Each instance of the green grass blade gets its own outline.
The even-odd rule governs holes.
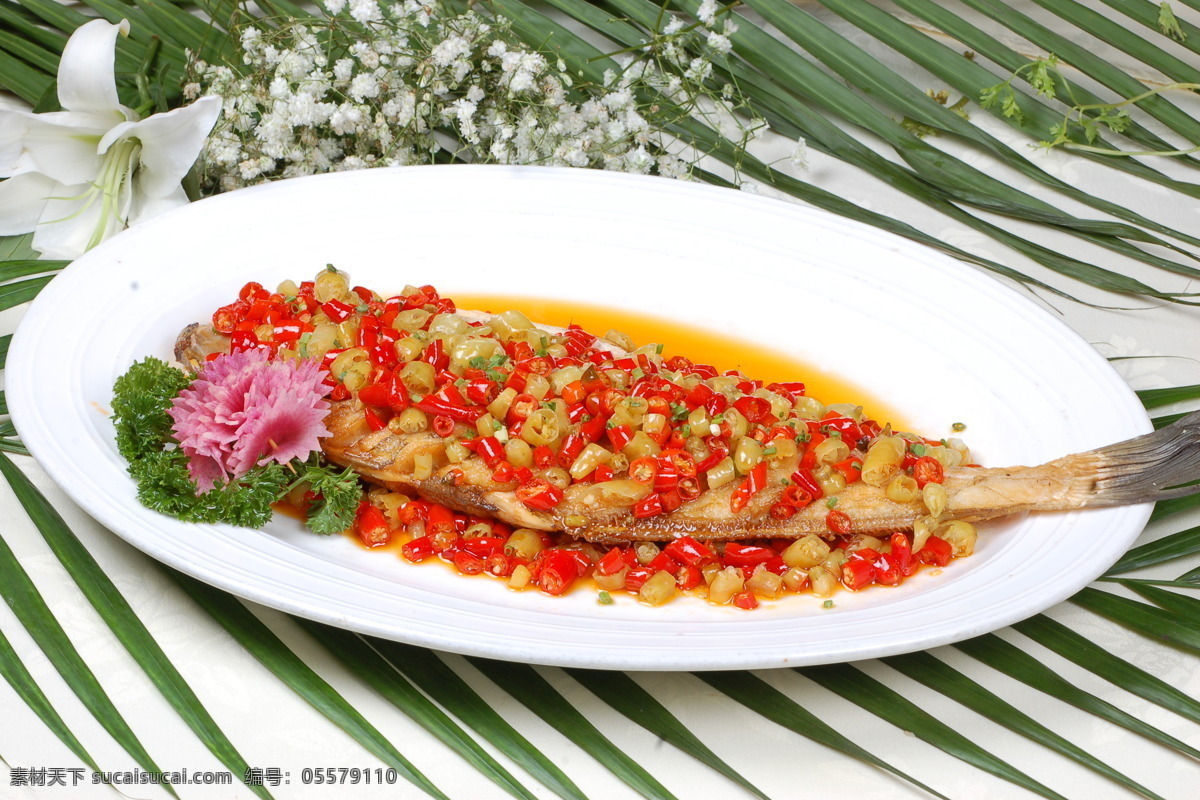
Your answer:
[[[430,697],[475,731],[541,783],[566,800],[586,800],[585,795],[560,769],[506,721],[434,653],[426,649],[371,637],[368,642],[385,658]]]
[[[5,52],[0,52],[0,87],[9,91],[33,106],[54,83],[54,77]]]
[[[73,734],[38,686],[32,675],[20,660],[15,650],[0,630],[0,673],[16,693],[68,749],[95,772],[101,771],[94,760]]]
[[[896,0],[897,5],[912,13],[1012,74],[1028,64],[1029,58],[950,11],[945,5],[929,0]],[[1041,100],[1018,91],[1016,97],[1024,119],[1004,115],[998,106],[987,110],[999,120],[1040,140],[1052,139],[1051,126],[1062,122],[1063,112],[1055,110]],[[1161,173],[1131,159],[1116,159],[1086,152],[1076,154],[1113,168],[1135,174],[1157,183],[1196,196],[1200,187],[1168,178]],[[1125,136],[1144,145],[1148,149],[1173,149],[1174,145],[1151,132],[1135,120],[1125,131]],[[1060,77],[1051,73],[1049,77],[1058,98],[1072,94],[1078,102],[1086,104],[1103,104],[1105,100],[1076,84],[1068,89]],[[998,82],[981,68],[964,67],[974,76],[977,87],[970,97],[979,98],[979,90]],[[1096,143],[1107,147],[1102,138],[1098,138]],[[1027,76],[1021,73],[1021,79],[1027,81]]]
[[[936,44],[934,40],[873,5],[855,0],[830,0],[824,4],[833,11],[892,47],[968,97],[978,99],[984,90],[997,83],[996,76],[957,50]],[[1022,95],[1026,102],[1021,106],[1025,119],[1021,125],[1015,117],[999,117],[1021,130],[1034,126],[1037,139],[1052,139],[1050,127],[1062,122],[1062,116],[1038,101]],[[1126,221],[1189,243],[1194,246],[1200,244],[1200,239],[1114,204],[1102,203],[1104,211],[1117,211]],[[1163,149],[1173,148],[1170,143],[1148,134],[1142,137],[1145,147]],[[1135,171],[1142,177],[1161,182],[1167,181],[1166,177],[1139,164]],[[1114,159],[1097,156],[1092,159],[1110,166],[1120,166],[1129,159]],[[1200,188],[1186,184],[1193,191]],[[1138,133],[1140,128],[1127,133]]]
[[[450,800],[421,773],[372,725],[338,693],[299,658],[264,624],[234,597],[176,571],[164,567],[165,572],[200,606],[252,655],[286,685],[371,753],[430,796]]]
[[[1104,578],[1098,579],[1105,582],[1122,584],[1128,587],[1135,585],[1142,585],[1191,590],[1200,588],[1200,568],[1197,568],[1174,580],[1162,580],[1143,578]]]
[[[1153,522],[1200,506],[1200,493],[1156,502],[1149,521]]]
[[[59,59],[58,54],[47,50],[23,37],[0,29],[0,50],[6,51],[10,55],[25,62],[44,75],[51,76],[56,74]]]
[[[4,540],[0,537],[0,594],[29,634],[72,690],[100,724],[146,772],[161,772],[84,661],[49,608],[41,595]]]
[[[738,784],[756,796],[768,800],[768,796],[717,756],[660,703],[627,674],[618,672],[581,669],[565,669],[570,676],[610,706],[663,740]]]
[[[23,277],[49,272],[55,272],[59,271],[70,263],[69,261],[41,260],[31,259],[15,259],[17,260],[0,261],[0,282],[8,281]]]
[[[490,680],[524,705],[541,719],[593,757],[599,763],[642,796],[651,800],[675,800],[674,796],[648,772],[608,739],[531,666],[472,657],[467,659]]]
[[[797,96],[817,103],[848,120],[884,138],[928,183],[951,196],[959,197],[1011,216],[1021,216],[1046,222],[1053,207],[1034,198],[1016,193],[1008,186],[958,162],[919,139],[865,100],[745,18],[738,18],[739,29],[731,38],[736,52],[749,63],[776,80]],[[1050,269],[1109,291],[1171,299],[1155,289],[1129,277],[1024,241],[993,227],[989,233]],[[1157,267],[1187,273],[1192,269],[1155,257],[1112,237],[1100,241],[1080,228],[1075,234],[1133,258],[1152,261]],[[779,11],[779,18],[771,21],[786,25],[790,12],[800,12],[783,0],[760,0],[770,10]],[[699,6],[699,0],[672,0],[679,8],[694,14]],[[1091,223],[1060,215],[1058,222],[1087,228]],[[1019,208],[1011,202],[1018,199],[1024,207],[1023,198],[1036,205]],[[928,103],[938,105],[921,94]],[[987,193],[979,188],[986,183]]]
[[[156,37],[160,43],[159,58],[178,68],[182,68],[187,63],[183,45],[170,38],[168,33],[164,32],[151,16],[138,6],[116,0],[82,0],[83,4],[94,11],[100,16],[115,24],[126,18],[130,24],[130,32],[127,40],[144,47],[149,45]]]
[[[1066,800],[1063,796],[987,752],[970,740],[943,723],[897,692],[852,666],[845,664],[828,666],[797,668],[798,672],[836,694],[877,715],[882,719],[975,767],[1042,796],[1056,800]]]
[[[1137,547],[1129,551],[1105,573],[1106,577],[1115,576],[1175,559],[1200,553],[1200,525],[1190,529],[1171,534],[1149,543]]]
[[[29,12],[53,28],[65,34],[69,34],[92,18],[53,0],[21,0],[21,8]],[[146,42],[135,42],[122,36],[117,42],[115,64],[117,73],[133,73],[141,63]]]
[[[458,754],[472,767],[513,797],[537,800],[519,781],[481,747],[448,716],[399,673],[396,668],[357,634],[296,617],[296,622],[345,666],[411,719]]]
[[[1159,3],[1146,2],[1145,0],[1100,0],[1106,5],[1135,20],[1158,35],[1163,36],[1159,23]],[[1184,36],[1182,42],[1172,39],[1174,43],[1200,55],[1200,28],[1183,18],[1177,17],[1177,22]]]
[[[1117,21],[1073,0],[1033,0],[1040,6],[1050,11],[1068,23],[1107,43],[1159,71],[1174,81],[1200,83],[1200,71],[1153,43],[1145,39]]]
[[[1200,399],[1200,385],[1188,385],[1188,386],[1143,390],[1136,392],[1139,398],[1148,410],[1176,403]]]
[[[1132,213],[1128,210],[1080,191],[1048,173],[925,94],[888,67],[833,32],[812,15],[785,0],[748,0],[747,5],[787,36],[857,88],[921,122],[955,134],[987,149],[990,153],[1028,177],[1108,213],[1124,217]],[[1081,220],[1063,213],[1049,203],[1015,189],[1004,182],[953,158],[925,143],[891,120],[881,121],[879,111],[869,129],[897,148],[897,152],[928,180],[949,182],[949,189],[965,200],[1000,213],[1050,224],[1081,236],[1086,240],[1157,267],[1182,274],[1195,275],[1196,270],[1134,247],[1121,239],[1164,243],[1146,232],[1126,224]],[[839,114],[841,109],[833,94],[825,93],[817,101]],[[839,86],[835,95],[844,96],[848,91]]]
[[[13,453],[19,455],[29,456],[31,454],[26,447],[18,441],[11,439],[0,439],[0,452],[4,452]]]
[[[46,542],[85,596],[113,633],[179,715],[211,753],[235,775],[244,775],[249,766],[233,746],[123,596],[51,505],[22,472],[6,457],[0,454],[0,471]],[[259,785],[250,789],[264,799],[271,795]]]
[[[1104,59],[1066,37],[1052,31],[1017,11],[1007,4],[999,4],[989,0],[961,0],[968,6],[991,18],[1012,32],[1027,39],[1047,52],[1054,54],[1124,98],[1133,97],[1145,92],[1145,86]],[[1150,96],[1138,102],[1138,106],[1147,113],[1193,143],[1200,143],[1200,125],[1185,112],[1161,96]]]
[[[1151,421],[1155,429],[1157,430],[1170,425],[1186,416],[1188,412],[1178,412],[1180,413],[1169,414],[1153,417]]]
[[[48,71],[57,73],[57,56],[61,53],[67,37],[58,31],[50,30],[36,23],[36,19],[22,8],[9,2],[0,2],[0,21],[28,41],[35,43],[56,54],[54,66]]]
[[[789,697],[750,672],[703,672],[694,674],[697,678],[767,719],[816,743],[893,774],[944,800],[945,796],[887,763],[828,725]]]
[[[0,285],[0,310],[11,308],[32,300],[43,287],[49,283],[53,276],[46,276]]]
[[[1173,616],[1179,625],[1183,625],[1200,634],[1200,599],[1188,596],[1143,583],[1132,581],[1120,581],[1121,584],[1143,596]]]
[[[1085,588],[1070,599],[1073,603],[1116,622],[1143,636],[1166,642],[1196,654],[1200,654],[1200,626],[1188,626],[1176,615],[1160,608],[1092,588]],[[1139,591],[1145,591],[1143,586]]]
[[[1074,706],[1165,746],[1172,748],[1196,758],[1200,758],[1199,750],[1149,725],[1144,721],[1081,689],[1027,652],[992,633],[954,645],[958,649],[983,663],[1056,699]]]
[[[943,243],[890,218],[868,212],[803,182],[783,175],[717,142],[710,132],[693,125],[677,125],[686,140],[699,142],[698,147],[760,180],[767,181],[777,188],[824,209],[898,233],[1028,284],[1029,278],[1023,274],[956,249],[949,251]],[[742,20],[739,31],[733,37],[736,48],[749,60],[758,59],[758,66],[774,75],[787,74],[792,85],[807,86],[816,81],[831,91],[846,92],[839,99],[859,108],[858,117],[871,116],[880,124],[890,126],[919,147],[928,147],[853,94],[748,21]],[[1071,259],[1017,237],[966,215],[947,212],[984,231],[1052,270],[1098,287],[1118,292],[1171,298],[1153,288],[1125,276],[1076,259]],[[523,6],[502,5],[500,10],[514,20],[514,28],[532,47],[547,42],[567,43],[568,47],[561,52],[580,59],[575,65],[591,79],[595,79],[596,61],[601,60],[599,51],[573,34]],[[568,0],[560,0],[558,7],[589,25],[603,24],[597,16],[573,8]],[[679,7],[695,12],[699,0],[677,0]],[[936,172],[940,172],[944,154],[939,154]],[[702,176],[713,182],[712,176]]]
[[[0,261],[36,259],[38,254],[31,248],[32,234],[22,234],[24,235],[6,236],[0,237]],[[67,263],[65,262],[50,262],[54,263]]]
[[[840,159],[850,166],[861,169],[936,210],[1005,244],[1047,266],[1060,271],[1078,266],[1081,271],[1095,270],[1092,265],[1062,265],[1047,257],[1045,251],[999,227],[973,216],[947,200],[945,193],[932,187],[910,171],[878,154],[835,125],[825,116],[810,110],[803,101],[767,77],[753,71],[736,59],[723,65],[730,77],[756,103],[756,109],[769,123],[773,131],[792,138],[805,138],[809,146]],[[582,0],[551,0],[554,7],[599,32],[614,36],[622,46],[633,46],[646,38],[625,23],[609,22],[612,18]],[[1069,297],[1059,290],[996,262],[957,250],[947,250],[951,255],[986,268],[1011,279]],[[653,26],[658,18],[659,8],[648,0],[613,0],[613,7],[644,25]],[[847,211],[845,215],[861,219],[856,211]]]
[[[217,29],[214,25],[169,2],[158,0],[137,0],[137,5],[156,26],[159,36],[183,50],[190,50],[200,58],[210,63],[224,63],[232,53],[232,42],[226,33]]]
[[[892,218],[863,209],[838,196],[774,170],[734,149],[729,143],[719,142],[714,135],[698,126],[691,126],[686,134],[696,140],[714,157],[739,168],[743,173],[825,210],[890,231],[975,263],[980,263],[974,256],[956,248],[950,248],[939,240]],[[1007,233],[994,225],[990,230],[996,238],[1061,274],[1084,281],[1093,286],[1121,293],[1156,296],[1164,296],[1160,292],[1133,279],[1060,254]],[[1000,273],[1018,280],[1026,276],[1001,266]]]
[[[1165,800],[1157,794],[1126,776],[1054,732],[962,673],[927,652],[920,652],[882,659],[884,663],[915,681],[948,697],[974,712],[1050,750],[1060,754],[1111,780],[1154,800]],[[987,648],[987,641],[980,644],[969,643],[957,645],[966,652]]]
[[[91,18],[76,10],[62,5],[52,0],[21,0],[21,7],[30,12],[51,26],[65,33],[71,33],[78,27],[86,22]]]

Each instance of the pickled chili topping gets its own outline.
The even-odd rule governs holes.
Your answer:
[[[364,403],[369,426],[406,434],[431,430],[444,438],[446,458],[454,464],[473,454],[484,459],[498,483],[514,483],[520,502],[536,510],[553,510],[569,485],[631,479],[645,488],[631,510],[639,519],[669,513],[708,489],[734,482],[730,510],[742,511],[767,483],[767,465],[802,456],[785,496],[770,513],[780,519],[861,479],[864,461],[884,431],[857,407],[825,406],[806,395],[803,382],[766,383],[678,356],[664,357],[660,345],[636,347],[618,332],[601,338],[574,325],[559,333],[543,332],[516,310],[474,320],[455,315],[455,304],[431,286],[410,287],[388,299],[362,287],[350,287],[343,274],[329,267],[310,282],[282,284],[275,293],[248,282],[235,301],[214,313],[213,327],[232,336],[234,350],[257,348],[276,354],[322,359],[333,401],[356,397]],[[942,480],[944,464],[961,462],[964,450],[948,443],[907,439],[886,461],[887,478],[912,477],[919,488]]]
[[[630,501],[630,513],[639,520],[669,514],[707,491],[729,484],[730,510],[736,514],[751,506],[769,482],[786,482],[767,511],[780,521],[817,502],[827,504],[826,526],[843,546],[831,548],[836,564],[788,567],[786,542],[715,547],[673,542],[648,559],[648,542],[600,553],[590,545],[556,544],[551,536],[514,548],[503,524],[466,517],[416,499],[406,503],[408,519],[393,518],[389,529],[409,538],[402,552],[412,562],[437,555],[467,573],[488,572],[556,594],[588,574],[603,588],[657,596],[703,584],[710,595],[747,608],[781,590],[800,591],[829,579],[854,587],[887,582],[919,563],[939,563],[943,549],[931,529],[909,541],[909,559],[898,539],[863,548],[877,554],[849,558],[845,548],[857,542],[852,511],[835,508],[839,491],[858,480],[880,488],[894,502],[924,501],[934,519],[945,468],[969,462],[969,453],[959,440],[929,440],[883,428],[853,405],[822,405],[798,382],[764,382],[664,352],[660,345],[636,346],[616,330],[601,337],[573,325],[556,333],[538,328],[520,312],[463,315],[432,286],[410,286],[391,298],[349,283],[345,275],[330,266],[309,282],[284,282],[273,292],[252,281],[213,315],[213,328],[230,336],[232,350],[264,350],[272,357],[319,360],[330,400],[360,400],[368,428],[403,434],[434,432],[443,446],[430,463],[417,463],[415,479],[429,478],[434,469],[479,458],[495,481],[534,511],[554,512],[573,484],[605,484]],[[377,514],[362,510],[359,534],[370,544],[385,538]],[[583,518],[565,516],[567,529],[586,524]]]
[[[454,512],[440,505],[379,489],[373,490],[361,508],[355,530],[365,547],[381,547],[397,541],[401,557],[414,564],[437,558],[466,575],[486,574],[504,580],[513,589],[535,589],[557,596],[588,580],[602,592],[634,594],[641,602],[659,606],[682,593],[702,594],[711,602],[753,609],[762,599],[774,599],[790,593],[810,593],[825,598],[840,586],[858,591],[872,585],[895,585],[925,566],[942,567],[963,550],[962,530],[948,529],[947,538],[896,533],[884,538],[846,533],[829,540],[812,535],[797,540],[780,539],[745,542],[706,543],[685,535],[667,543],[641,542],[608,548],[576,539],[567,534],[513,528],[505,523]]]

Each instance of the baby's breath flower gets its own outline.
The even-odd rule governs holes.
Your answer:
[[[672,122],[687,116],[720,118],[720,130],[745,142],[759,123],[739,117],[740,94],[707,89],[713,56],[728,53],[733,25],[727,20],[722,34],[714,29],[718,5],[706,0],[698,13],[703,29],[672,16],[663,33],[638,52],[621,56],[599,85],[582,81],[561,57],[551,59],[513,39],[503,23],[485,20],[475,13],[452,14],[436,0],[382,4],[375,0],[322,0],[327,17],[265,31],[248,26],[239,33],[243,70],[192,60],[186,94],[221,96],[224,113],[203,154],[203,177],[209,190],[223,191],[280,177],[443,160],[446,153],[462,161],[590,167],[688,178],[699,152],[664,132]],[[352,33],[333,18],[345,14],[365,25]]]
[[[809,165],[808,160],[808,150],[805,138],[798,138],[792,151],[790,159],[794,166],[802,170],[807,170]]]

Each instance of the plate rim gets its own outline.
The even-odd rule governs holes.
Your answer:
[[[1111,368],[1078,334],[1011,287],[936,250],[871,226],[796,204],[723,188],[650,177],[546,167],[513,167],[452,165],[391,168],[321,175],[275,182],[208,198],[149,221],[106,242],[67,267],[47,286],[26,312],[12,339],[8,360],[8,375],[22,375],[36,346],[25,341],[32,338],[33,323],[54,300],[58,290],[50,292],[56,282],[65,287],[72,281],[61,278],[88,271],[93,263],[111,260],[110,251],[118,254],[130,236],[150,236],[155,227],[169,225],[200,203],[238,205],[251,202],[257,195],[289,190],[302,182],[308,187],[335,181],[363,182],[403,180],[406,175],[427,176],[433,174],[453,180],[545,180],[587,185],[627,185],[638,190],[652,188],[671,194],[702,194],[786,216],[801,217],[820,226],[846,232],[899,253],[920,254],[918,260],[942,270],[950,270],[962,280],[982,286],[1031,311],[1061,334],[1068,334],[1111,373]],[[602,663],[584,656],[528,657],[515,647],[516,658],[542,664],[620,669],[713,669],[778,667],[809,663],[830,663],[846,659],[789,663],[772,658],[769,664],[749,659],[735,663],[724,661],[676,665],[625,658]],[[114,526],[105,525],[138,549],[205,582],[257,602],[318,621],[332,622],[328,615],[240,585],[232,586],[220,575],[194,573],[187,564],[171,563],[160,548],[156,553]],[[928,636],[899,650],[882,647],[855,651],[852,660],[932,647],[984,632],[980,630],[968,635],[957,632]],[[48,445],[35,439],[26,445],[53,480],[90,515],[94,511],[78,496],[77,485],[61,477],[62,470],[49,467],[37,451],[47,452]],[[19,381],[12,381],[8,395],[11,416],[20,431],[22,418],[32,413],[33,400]],[[489,648],[474,650],[460,641],[428,641],[412,643],[462,653],[502,658],[514,657]],[[341,619],[332,624],[394,639],[394,633],[355,620]],[[1138,419],[1145,431],[1150,429],[1149,419],[1133,391],[1117,377],[1116,385],[1124,388],[1126,406],[1132,398],[1142,416]],[[1148,518],[1152,505],[1129,507],[1134,518],[1129,527],[1141,530]],[[1066,587],[1055,593],[1049,607],[1071,595],[1080,587]],[[986,629],[993,630],[1038,612],[1038,608]],[[454,169],[453,179],[445,174]]]

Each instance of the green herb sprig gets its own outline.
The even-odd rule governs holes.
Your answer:
[[[341,469],[321,463],[315,453],[308,461],[294,460],[285,466],[275,462],[255,467],[233,481],[217,484],[213,489],[199,494],[187,468],[187,458],[171,437],[172,420],[167,413],[173,399],[190,384],[193,377],[152,356],[132,365],[115,383],[112,405],[118,452],[129,461],[128,471],[138,485],[138,500],[148,508],[188,522],[207,523],[222,522],[245,527],[259,528],[272,518],[272,504],[303,485],[316,496],[308,511],[306,523],[315,534],[328,535],[347,530],[353,523],[363,492],[356,476],[350,469]]]

